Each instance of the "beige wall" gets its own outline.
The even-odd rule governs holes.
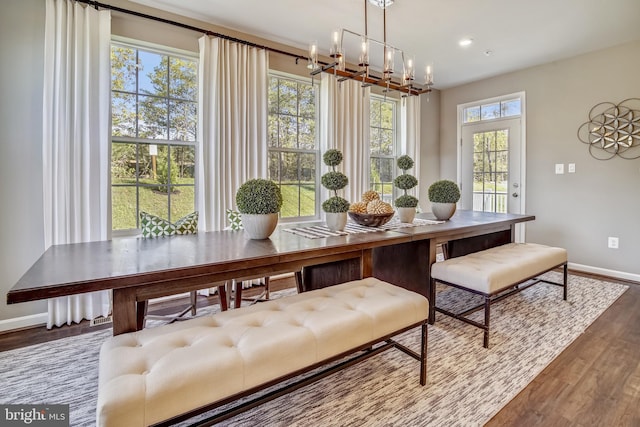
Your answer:
[[[483,99],[521,91],[526,91],[527,213],[536,215],[536,220],[527,226],[527,241],[563,246],[568,249],[570,262],[605,269],[640,275],[640,159],[628,160],[617,158],[606,161],[596,160],[589,155],[587,146],[577,139],[578,126],[587,121],[589,111],[595,104],[605,101],[616,103],[631,97],[640,98],[640,40],[613,48],[500,76],[442,91],[441,95],[440,144],[440,165],[442,177],[456,180],[457,105]],[[556,163],[576,164],[576,174],[555,175],[553,168]],[[607,249],[607,236],[620,237],[620,249]]]
[[[44,59],[43,55],[44,37],[44,2],[40,0],[11,0],[3,2],[0,17],[0,48],[3,58],[0,65],[0,164],[0,320],[43,312],[47,309],[45,301],[13,305],[6,305],[6,293],[22,275],[40,256],[44,249],[42,150],[41,146],[42,130],[42,95]]]

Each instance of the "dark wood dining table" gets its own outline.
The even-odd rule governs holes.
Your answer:
[[[214,284],[233,279],[275,275],[280,273],[302,271],[302,291],[310,290],[364,277],[373,276],[428,296],[430,284],[429,267],[435,262],[437,245],[445,243],[448,256],[456,256],[513,241],[516,224],[536,219],[531,215],[502,214],[459,210],[450,220],[443,223],[400,228],[391,230],[317,238],[309,238],[284,231],[294,225],[283,223],[267,240],[250,240],[241,232],[228,230],[152,239],[132,238],[117,238],[113,240],[51,246],[7,293],[7,303],[12,304],[101,290],[113,290],[113,335],[136,331],[140,327],[137,314],[141,303],[150,299],[210,287]],[[419,214],[417,218],[434,219],[431,214]]]

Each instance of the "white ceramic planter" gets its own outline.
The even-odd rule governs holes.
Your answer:
[[[438,220],[448,220],[455,213],[456,209],[456,203],[442,203],[432,202],[431,204],[432,212]]]
[[[278,223],[278,213],[272,213],[270,214],[241,214],[243,227],[247,236],[251,239],[267,239],[274,231]]]
[[[335,213],[330,213],[325,213],[326,217],[326,224],[329,229],[333,231],[343,231],[346,225],[347,221],[347,212]]]
[[[399,218],[402,223],[412,223],[415,217],[416,212],[416,208],[406,207],[400,207],[398,208],[397,209]]]

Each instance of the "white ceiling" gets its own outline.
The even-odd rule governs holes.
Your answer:
[[[428,63],[434,64],[435,88],[442,89],[492,76],[589,52],[635,40],[640,40],[640,0],[397,0],[387,10],[387,42],[415,56],[418,71]],[[237,30],[306,50],[311,40],[318,40],[321,55],[328,53],[331,30],[343,28],[359,33],[364,33],[364,0],[131,0],[131,1]],[[368,5],[368,33],[372,39],[383,40],[382,9]],[[464,48],[458,47],[458,41],[466,37],[474,39],[472,46]],[[416,72],[417,80],[421,79],[423,72]]]

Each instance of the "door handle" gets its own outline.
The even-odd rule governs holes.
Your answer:
[[[518,193],[515,192],[511,195],[514,197],[518,197]]]

